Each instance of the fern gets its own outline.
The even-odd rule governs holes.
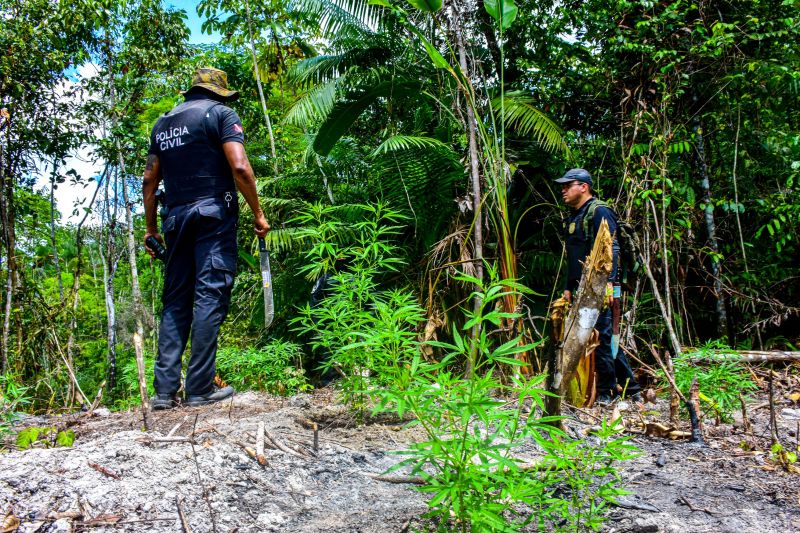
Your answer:
[[[382,143],[372,152],[371,156],[375,157],[381,154],[386,153],[407,150],[414,148],[424,149],[429,148],[435,150],[451,150],[448,146],[442,142],[436,139],[429,137],[396,135],[387,139]]]
[[[541,144],[546,151],[554,151],[567,152],[568,148],[560,128],[548,117],[542,112],[533,106],[534,101],[532,97],[521,91],[507,92],[503,98],[499,97],[493,99],[491,103],[492,107],[499,117],[504,118],[507,127],[515,127],[518,132],[523,135],[533,135],[534,139]]]

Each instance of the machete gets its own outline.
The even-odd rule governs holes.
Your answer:
[[[274,318],[273,293],[269,256],[266,246],[265,239],[259,236],[260,267],[262,280],[264,303],[264,308],[265,328],[269,328]]]

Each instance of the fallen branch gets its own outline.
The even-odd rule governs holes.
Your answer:
[[[173,442],[178,443],[185,443],[196,444],[194,440],[190,437],[180,436],[165,437],[153,436],[146,436],[138,439],[137,438],[137,442],[144,444],[165,443],[169,443]]]
[[[690,511],[695,512],[695,511],[704,512],[712,516],[716,516],[718,513],[709,510],[705,508],[698,508],[694,506],[683,496],[681,496],[680,499],[687,507],[689,507]]]
[[[191,533],[191,530],[189,526],[188,521],[182,506],[183,498],[178,494],[176,494],[176,504],[179,516],[184,533]]]
[[[703,349],[694,354],[688,356],[689,360],[694,363],[708,363],[731,362],[754,363],[779,362],[784,362],[789,361],[800,362],[800,352],[794,351],[760,351],[744,350],[740,351],[728,350],[709,350]],[[686,351],[693,350],[687,348]]]
[[[382,475],[371,473],[365,473],[363,474],[377,481],[380,481],[397,484],[410,484],[423,485],[427,483],[421,476],[404,476],[386,475]]]
[[[188,415],[186,415],[182,421],[181,421],[172,428],[166,436],[167,437],[172,437],[186,420],[188,420]]]
[[[121,480],[121,477],[117,474],[109,469],[96,463],[88,462],[89,466],[107,476],[117,480]]]
[[[295,422],[304,427],[313,431],[313,451],[317,452],[319,448],[319,428],[317,423],[311,420],[299,417],[295,417]]]
[[[296,456],[300,458],[307,459],[309,456],[291,448],[285,445],[285,444],[274,437],[264,428],[263,432],[269,442],[274,445],[274,448],[289,454]]]
[[[261,466],[267,466],[267,461],[264,455],[264,439],[265,425],[263,421],[259,421],[258,428],[256,438],[256,454],[255,458]]]

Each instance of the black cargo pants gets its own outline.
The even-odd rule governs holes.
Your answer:
[[[612,313],[610,307],[601,311],[595,326],[599,334],[599,344],[595,350],[595,366],[597,373],[597,394],[608,394],[613,397],[617,395],[617,385],[623,388],[628,396],[640,392],[640,387],[633,373],[624,351],[620,348],[615,358],[612,354],[611,344],[612,332]]]
[[[187,395],[203,395],[212,391],[219,329],[228,312],[235,273],[237,253],[236,228],[238,217],[238,203],[215,198],[211,198],[170,207],[162,229],[167,249],[165,278],[162,299],[163,306],[155,371],[154,386],[156,393],[171,394],[177,392],[180,386],[182,355],[191,332],[191,353],[186,372],[185,391]]]

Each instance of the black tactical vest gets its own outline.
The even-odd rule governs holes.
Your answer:
[[[221,197],[227,192],[236,191],[231,169],[224,154],[221,141],[217,115],[211,111],[221,103],[210,99],[198,99],[185,102],[160,118],[154,127],[151,139],[151,152],[158,154],[165,189],[167,205],[171,206],[188,203],[204,198]]]
[[[588,242],[588,237],[584,230],[583,219],[587,211],[590,204],[596,200],[591,197],[581,208],[576,211],[571,212],[566,222],[565,233],[565,243],[567,255],[567,290],[576,291],[582,274],[583,264],[590,248],[591,243]],[[591,220],[588,224],[592,224]]]

